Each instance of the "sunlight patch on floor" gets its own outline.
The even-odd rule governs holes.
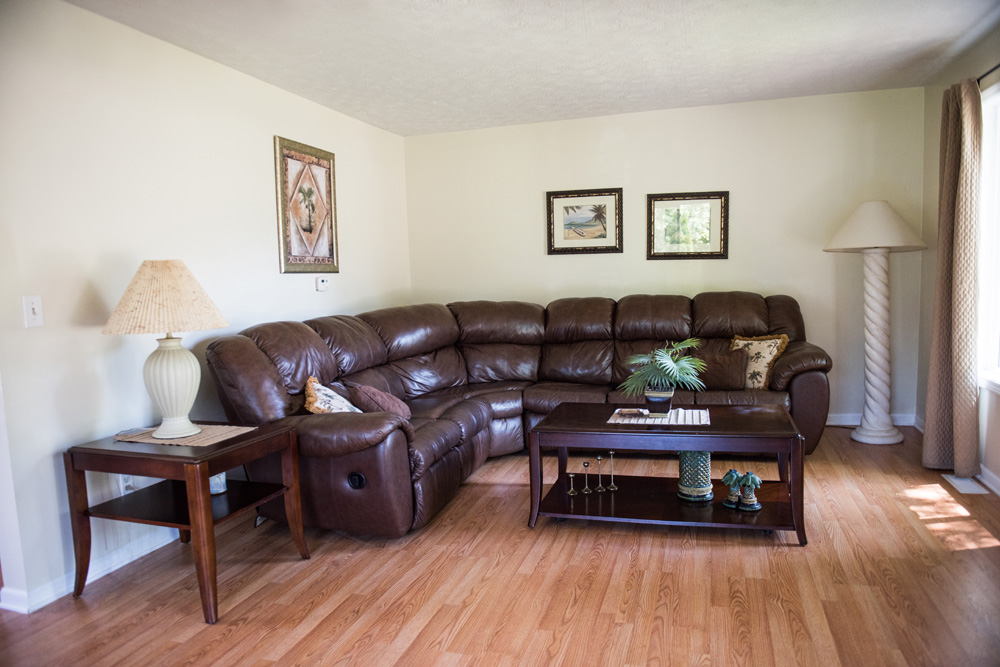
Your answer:
[[[903,494],[912,501],[907,505],[923,520],[962,517],[966,517],[971,514],[960,504],[939,484],[928,484],[905,490]]]
[[[939,484],[928,484],[919,486],[903,491],[902,495],[908,500],[907,505],[925,524],[928,529],[951,551],[1000,547],[1000,541],[995,537],[976,520],[965,518],[970,516],[970,512],[954,499],[948,491]]]
[[[956,521],[927,524],[927,528],[951,551],[955,551],[996,547],[1000,547],[1000,542],[977,521],[973,520],[962,520]]]

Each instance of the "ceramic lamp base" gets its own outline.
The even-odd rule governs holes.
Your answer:
[[[147,358],[143,370],[143,375],[146,387],[152,401],[162,416],[162,424],[152,433],[153,437],[161,439],[182,438],[199,433],[201,429],[189,420],[188,414],[195,400],[200,382],[200,366],[195,356],[181,345],[181,339],[169,335],[165,338],[158,340],[158,348]]]

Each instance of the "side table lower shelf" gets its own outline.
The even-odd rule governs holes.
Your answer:
[[[649,524],[766,530],[795,530],[788,484],[775,481],[765,482],[755,493],[763,508],[756,512],[747,512],[725,507],[721,502],[729,494],[729,487],[718,481],[713,482],[714,500],[705,502],[688,502],[677,498],[678,482],[676,478],[625,476],[615,476],[617,490],[586,494],[581,493],[583,480],[579,474],[574,480],[576,495],[568,495],[568,483],[565,475],[559,478],[541,501],[538,515],[556,518],[622,522]],[[595,482],[595,476],[591,475],[591,483]]]
[[[133,522],[189,530],[191,526],[185,482],[175,480],[166,480],[123,496],[90,507],[88,513],[90,517]],[[285,490],[284,485],[234,480],[227,480],[227,492],[211,496],[213,526],[224,520],[240,514],[281,495]]]

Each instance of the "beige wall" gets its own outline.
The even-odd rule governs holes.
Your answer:
[[[413,289],[417,300],[492,298],[525,299],[545,303],[557,297],[580,295],[622,296],[641,292],[694,294],[700,291],[740,289],[795,296],[803,308],[809,337],[833,356],[831,421],[858,424],[863,393],[862,256],[821,251],[827,240],[862,201],[887,198],[918,231],[922,220],[923,89],[905,89],[684,109],[406,138],[406,161]],[[729,260],[645,260],[645,194],[712,190],[731,191]],[[601,187],[624,187],[624,254],[550,256],[546,255],[545,191]],[[893,327],[893,410],[904,423],[912,422],[916,399],[917,327],[919,316],[920,253],[891,256]]]
[[[0,2],[0,273],[0,372],[7,438],[0,437],[0,499],[7,515],[0,540],[5,606],[34,606],[66,592],[73,564],[61,451],[70,446],[150,422],[155,417],[140,377],[143,360],[155,347],[155,336],[111,337],[99,331],[143,258],[182,258],[229,320],[233,332],[258,321],[293,319],[379,307],[408,299],[410,287],[402,139],[70,5],[51,0]],[[335,152],[341,267],[328,292],[316,293],[311,275],[281,275],[278,270],[273,134]],[[134,557],[133,551],[162,543],[165,532],[128,524],[94,521],[95,569]],[[25,330],[21,312],[22,295],[42,295],[46,326]],[[222,416],[206,377],[193,417]],[[227,330],[183,333],[185,344],[203,359],[205,342]],[[92,502],[114,493],[108,475],[92,475]]]

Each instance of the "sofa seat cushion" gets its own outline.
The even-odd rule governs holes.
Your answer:
[[[409,444],[409,454],[412,480],[419,480],[429,468],[437,461],[442,458],[462,441],[462,430],[455,421],[444,419],[425,420],[421,419],[414,419],[413,423],[415,432],[413,440]]]
[[[476,399],[489,404],[492,410],[494,419],[501,419],[513,417],[518,417],[524,412],[523,403],[523,391],[496,391],[474,395]]]
[[[493,410],[494,418],[503,418],[520,415],[523,410],[522,391],[533,383],[520,381],[499,381],[478,383],[447,388],[409,401],[410,407],[422,416],[439,416],[447,406],[453,405],[464,399],[476,398],[489,404]]]
[[[541,382],[524,390],[524,408],[528,411],[544,414],[548,414],[558,405],[563,402],[582,403],[605,403],[610,387],[606,385],[596,385],[556,382]]]
[[[743,405],[747,406],[764,405],[781,405],[790,409],[791,405],[788,392],[753,389],[735,391],[711,391],[699,392],[695,394],[695,403],[699,405]]]
[[[468,442],[479,433],[487,428],[493,417],[493,413],[488,403],[478,399],[474,398],[465,400],[452,406],[443,412],[438,419],[451,421],[458,425],[462,434],[462,442]]]
[[[436,394],[407,400],[406,402],[411,412],[412,420],[423,419],[431,420],[440,418],[443,413],[452,407],[467,399],[461,394]]]

